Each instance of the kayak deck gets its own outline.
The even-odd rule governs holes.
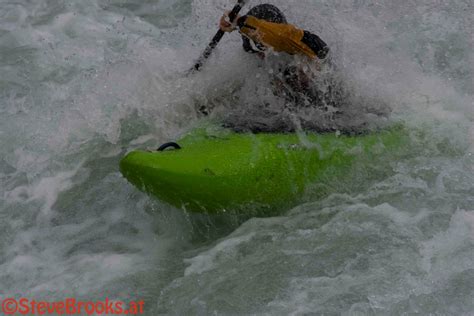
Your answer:
[[[125,177],[138,188],[176,207],[191,211],[208,213],[239,212],[262,214],[272,214],[296,204],[303,195],[308,186],[322,180],[326,181],[342,177],[351,167],[355,159],[368,159],[385,151],[395,150],[400,146],[402,129],[394,128],[363,135],[351,136],[332,134],[265,134],[236,133],[220,128],[209,129],[201,128],[193,131],[177,142],[182,149],[151,152],[138,150],[130,152],[120,161],[120,170]]]

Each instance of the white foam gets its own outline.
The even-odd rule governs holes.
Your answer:
[[[226,260],[237,255],[238,246],[251,240],[255,234],[251,233],[246,235],[233,238],[229,238],[220,242],[215,246],[209,250],[193,258],[185,259],[185,262],[191,264],[185,270],[183,275],[188,276],[194,274],[200,274],[207,271],[212,270],[218,263],[218,261],[223,259],[224,256]]]
[[[457,210],[452,217],[447,230],[439,232],[431,239],[421,243],[423,258],[423,267],[429,272],[433,279],[438,280],[445,280],[454,274],[474,268],[474,211]]]

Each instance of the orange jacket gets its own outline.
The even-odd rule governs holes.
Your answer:
[[[241,33],[255,42],[263,44],[264,46],[273,48],[276,52],[285,52],[291,55],[304,55],[313,58],[325,58],[329,50],[328,46],[318,36],[289,24],[272,23],[252,16],[242,16],[237,22]]]

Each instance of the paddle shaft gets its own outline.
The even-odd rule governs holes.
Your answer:
[[[225,32],[219,29],[198,60],[194,66],[191,70],[192,71],[199,71],[204,62],[211,54],[213,50],[217,45],[222,38],[225,33]],[[238,2],[233,8],[229,14],[229,19],[232,23],[244,5],[246,1],[247,0],[238,0]]]

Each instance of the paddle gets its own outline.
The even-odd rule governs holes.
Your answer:
[[[200,70],[204,62],[211,54],[213,50],[217,45],[222,38],[225,32],[219,29],[206,48],[193,67],[189,71],[188,73],[192,73]],[[238,0],[238,3],[234,6],[232,10],[229,14],[229,19],[232,23],[244,5],[247,0]]]

